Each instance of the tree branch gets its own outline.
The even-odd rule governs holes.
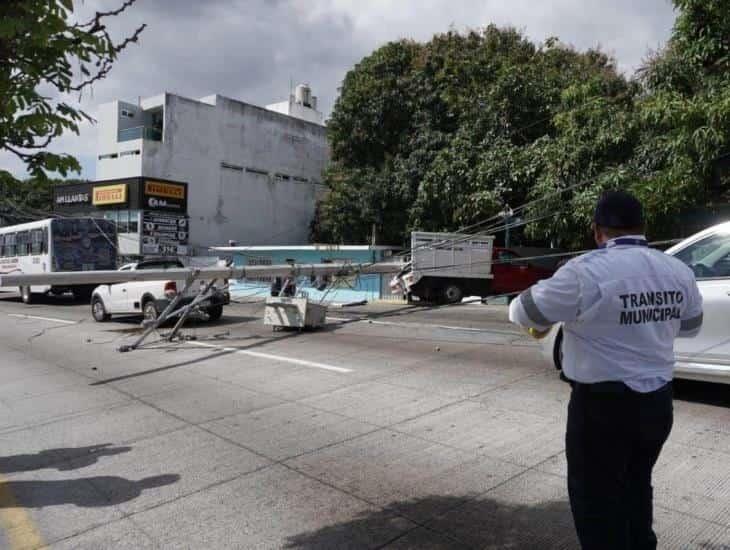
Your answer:
[[[92,19],[87,22],[82,24],[78,23],[72,26],[72,28],[81,29],[86,29],[84,31],[92,34],[105,27],[100,21],[105,18],[119,15],[136,2],[138,0],[125,0],[123,4],[117,9],[104,12],[97,11]]]
[[[112,68],[113,60],[111,56],[108,56],[101,61],[101,66],[95,75],[87,79],[76,85],[69,86],[69,91],[80,91],[97,81],[104,79]],[[128,37],[121,43],[113,47],[114,56],[123,50],[131,43],[136,43],[140,34],[146,28],[147,24],[143,24],[136,29],[132,36]],[[111,43],[111,39],[105,31],[104,32],[107,40]],[[132,2],[137,0],[131,0]]]

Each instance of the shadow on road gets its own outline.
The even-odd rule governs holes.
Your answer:
[[[102,457],[115,455],[128,452],[133,448],[128,446],[113,446],[109,443],[84,447],[47,449],[34,454],[25,454],[0,457],[0,474],[25,472],[48,468],[52,468],[61,471],[68,471],[88,466],[97,462]]]
[[[29,308],[35,305],[73,306],[85,305],[89,305],[89,300],[77,298],[70,294],[59,295],[43,294],[33,294],[33,298]],[[0,295],[0,303],[6,302],[9,303],[22,303],[19,294],[2,292]]]
[[[0,484],[3,493],[12,497],[0,499],[0,508],[22,507],[27,508],[41,508],[51,506],[70,504],[80,507],[98,507],[115,505],[135,499],[145,490],[176,483],[181,477],[176,474],[166,474],[144,478],[136,481],[114,476],[103,476],[53,481],[10,481]]]
[[[383,547],[428,549],[453,548],[566,549],[578,549],[578,542],[574,530],[568,501],[548,501],[530,505],[513,505],[490,499],[482,499],[466,502],[463,498],[436,495],[422,498],[390,503],[383,509],[363,514],[351,520],[323,527],[317,530],[289,537],[286,547],[304,549],[327,548],[362,547],[384,542],[371,540],[384,531],[396,528],[403,518],[423,517],[424,512],[451,510],[440,518],[427,524],[428,531],[403,534]]]
[[[223,327],[231,325],[261,321],[259,317],[239,315],[230,315],[224,311],[223,317],[216,321],[209,321],[193,317],[187,319],[184,325],[185,328],[202,327]],[[125,333],[140,333],[144,331],[142,324],[142,319],[140,315],[113,316],[113,322],[125,325],[128,325],[123,328],[110,328],[105,330],[105,332]],[[168,328],[175,324],[172,320],[165,325]]]
[[[730,385],[724,384],[675,379],[673,383],[674,399],[684,401],[694,402],[703,404],[730,408]]]
[[[277,333],[277,336],[265,337],[254,336],[257,341],[251,344],[242,346],[228,346],[225,338],[200,339],[201,341],[212,342],[224,349],[220,349],[210,348],[216,352],[204,356],[176,363],[142,371],[96,381],[90,384],[90,386],[98,386],[135,378],[179,368],[201,363],[224,356],[234,354],[239,351],[248,351],[265,345],[300,336],[303,333],[295,329],[294,331],[282,332]],[[320,332],[333,332],[341,328],[336,324],[331,325],[327,325],[318,330]],[[175,349],[179,349],[179,344],[172,343],[175,347]],[[156,347],[151,349],[159,350],[164,348]],[[132,353],[140,353],[143,348],[139,350]]]

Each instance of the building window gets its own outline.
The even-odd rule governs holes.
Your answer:
[[[140,211],[136,210],[132,211],[129,211],[129,216],[128,229],[129,233],[139,233],[139,225]]]
[[[236,171],[243,171],[243,167],[238,165],[230,164],[225,162],[221,162],[220,164],[222,168],[224,168]]]
[[[290,176],[286,174],[278,173],[276,173],[275,176],[276,179],[284,181],[288,181],[290,180]]]
[[[126,109],[122,109],[121,112],[121,116],[129,118],[134,118],[134,112],[130,111]]]
[[[107,154],[99,155],[98,158],[100,160],[117,158],[119,154],[115,153],[110,153],[112,154]]]
[[[130,156],[140,155],[140,150],[129,150],[127,151],[121,152],[119,153],[119,157]]]
[[[308,183],[309,181],[307,178],[298,176],[294,176],[292,179],[296,182],[301,183]]]
[[[268,176],[269,172],[268,171],[252,167],[246,167],[245,170],[248,173],[252,173],[254,174]]]

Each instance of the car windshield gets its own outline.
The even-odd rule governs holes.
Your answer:
[[[730,277],[730,231],[709,235],[691,244],[675,253],[674,256],[689,266],[698,278]]]

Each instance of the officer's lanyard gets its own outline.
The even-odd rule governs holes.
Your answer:
[[[648,241],[644,238],[621,237],[612,239],[600,245],[599,248],[610,248],[623,245],[638,246],[648,247]]]

